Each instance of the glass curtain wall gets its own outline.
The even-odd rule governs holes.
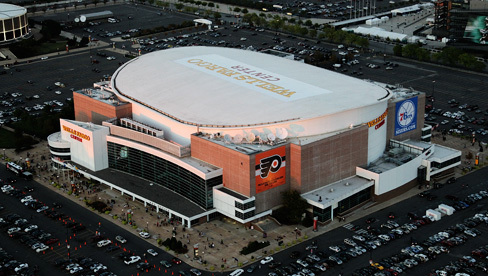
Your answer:
[[[109,167],[115,169],[123,171],[140,177],[161,185],[185,197],[206,209],[213,208],[213,198],[212,187],[222,184],[222,176],[220,176],[207,180],[201,178],[189,171],[173,163],[166,160],[136,149],[110,142],[108,142],[108,151]]]

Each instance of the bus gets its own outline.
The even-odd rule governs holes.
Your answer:
[[[7,163],[6,164],[6,169],[16,174],[16,175],[20,175],[23,171],[23,169],[22,167],[18,165],[13,162],[9,162]]]

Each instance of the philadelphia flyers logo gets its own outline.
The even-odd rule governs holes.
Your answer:
[[[261,178],[265,178],[268,176],[269,172],[274,173],[278,172],[282,165],[282,157],[278,155],[273,155],[268,157],[267,157],[260,160],[259,168],[260,170],[260,174]]]

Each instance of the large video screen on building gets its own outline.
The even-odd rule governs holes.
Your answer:
[[[286,147],[282,146],[256,155],[256,164],[255,168],[256,194],[284,184],[285,184],[286,180]]]
[[[487,44],[488,40],[488,16],[470,16],[467,23],[463,37],[470,40],[475,43],[482,44]]]
[[[395,121],[395,136],[405,133],[412,130],[416,129],[417,125],[417,105],[418,101],[417,96],[403,101],[401,101],[396,104]]]

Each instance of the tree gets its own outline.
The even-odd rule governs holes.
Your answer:
[[[308,20],[306,20],[304,24],[306,25],[304,26],[310,27],[314,24],[312,22],[309,18]]]
[[[248,10],[248,9],[244,8],[244,10],[243,8],[241,12],[245,15],[246,13],[247,15],[249,11]]]
[[[82,46],[86,46],[89,42],[89,41],[88,37],[85,36],[84,35],[80,41],[79,45]]]
[[[402,46],[400,45],[395,45],[393,48],[393,52],[395,56],[402,56]]]
[[[408,44],[403,47],[402,52],[403,57],[412,58],[414,59],[417,58],[417,50],[419,47],[418,45],[414,44]]]
[[[176,9],[178,10],[182,10],[184,6],[184,5],[180,3],[176,3],[175,6]]]
[[[44,41],[45,40],[48,40],[55,37],[58,37],[61,32],[61,25],[56,21],[48,19],[49,20],[44,20],[43,22],[41,31],[40,31],[43,36]]]
[[[295,223],[299,223],[301,221],[302,215],[302,214],[306,212],[306,210],[308,207],[308,203],[301,197],[300,193],[296,190],[289,190],[291,191],[286,191],[282,193],[282,197],[283,205],[284,208],[287,212],[289,216],[292,221],[295,221]]]
[[[309,32],[309,36],[313,38],[315,38],[317,35],[317,30],[313,29],[312,28]]]
[[[234,12],[238,13],[242,10],[238,7],[235,7],[233,10]]]
[[[214,16],[215,19],[220,19],[221,18],[221,14],[218,12],[214,12],[213,16]]]

